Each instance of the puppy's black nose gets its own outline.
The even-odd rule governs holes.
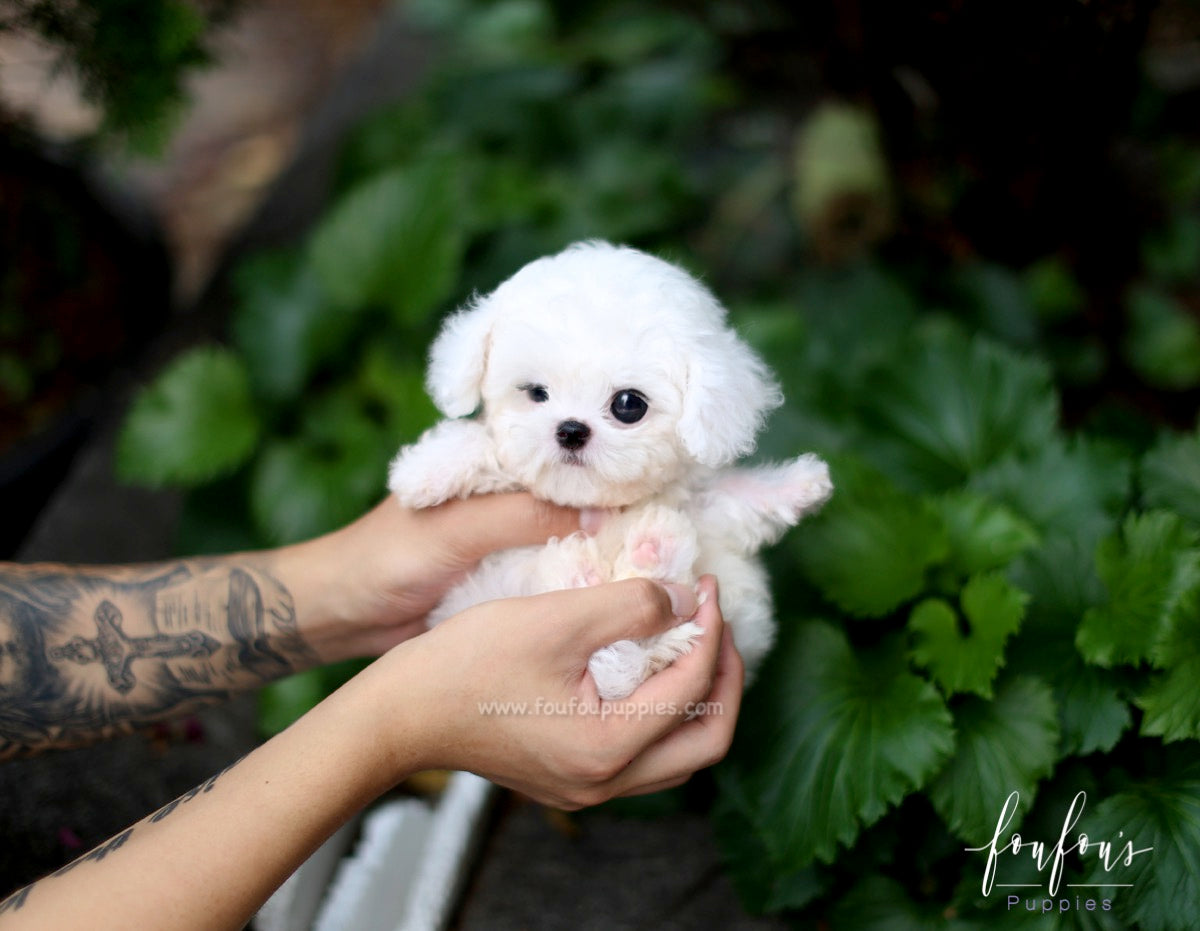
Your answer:
[[[591,430],[586,424],[572,419],[559,424],[556,431],[556,439],[560,446],[569,450],[576,450],[584,446],[590,436]]]

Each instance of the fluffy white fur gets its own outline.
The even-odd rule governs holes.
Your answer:
[[[775,629],[767,580],[755,553],[828,499],[832,489],[826,465],[811,454],[767,468],[730,468],[734,461],[752,450],[767,413],[783,400],[766,366],[726,323],[724,309],[707,289],[680,268],[631,248],[590,241],[530,263],[492,292],[448,318],[431,351],[426,387],[446,419],[398,454],[390,466],[389,486],[405,506],[419,508],[478,493],[522,489],[560,505],[612,509],[597,536],[578,534],[548,544],[495,553],[447,596],[430,617],[431,624],[479,602],[637,576],[690,584],[710,572],[719,578],[722,611],[751,675],[772,645]],[[595,653],[588,665],[602,697],[616,700],[690,648],[699,626],[688,622],[658,637],[616,643]],[[623,423],[612,404],[623,391],[645,399],[644,415]]]

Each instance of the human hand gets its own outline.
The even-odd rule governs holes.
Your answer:
[[[721,760],[731,741],[742,692],[743,668],[719,611],[715,580],[701,579],[702,606],[688,588],[640,579],[483,604],[448,619],[424,635],[400,645],[366,671],[392,709],[401,687],[404,726],[395,734],[396,773],[427,768],[467,769],[556,807],[571,809],[598,803],[614,796],[656,791],[683,783],[693,772]],[[693,616],[703,631],[693,650],[619,702],[602,702],[586,665],[591,652],[616,640],[649,636]],[[381,721],[395,720],[396,714],[381,710]]]
[[[305,585],[310,589],[296,598],[305,637],[324,662],[365,655],[379,655],[396,644],[423,631],[425,617],[447,591],[484,556],[495,550],[546,542],[550,537],[564,537],[581,529],[581,512],[540,501],[525,493],[508,493],[453,500],[432,508],[410,511],[390,496],[352,524],[327,536],[286,549],[281,559],[289,565],[292,589]],[[585,512],[584,525],[595,519]]]

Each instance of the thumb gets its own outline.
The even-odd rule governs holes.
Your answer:
[[[565,537],[580,530],[580,514],[578,510],[549,503],[522,492],[483,495],[447,502],[429,511],[441,524],[447,540],[455,541],[455,548],[467,562],[472,562],[493,551],[545,542],[552,537]]]

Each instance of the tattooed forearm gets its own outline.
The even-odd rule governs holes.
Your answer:
[[[0,565],[0,759],[49,748],[71,746],[123,732],[215,702],[313,664],[316,658],[298,631],[292,594],[264,568],[249,561],[214,560],[141,568],[77,570],[51,566]]]
[[[101,861],[124,845],[143,822],[128,828],[93,849],[50,874],[47,878],[59,877],[86,863]],[[217,781],[241,760],[238,760],[149,816],[144,823],[155,824],[169,816],[181,805],[191,801],[199,795],[212,791]],[[33,890],[38,887],[42,879],[18,890],[0,902],[0,915],[10,911],[18,911],[24,906]]]

